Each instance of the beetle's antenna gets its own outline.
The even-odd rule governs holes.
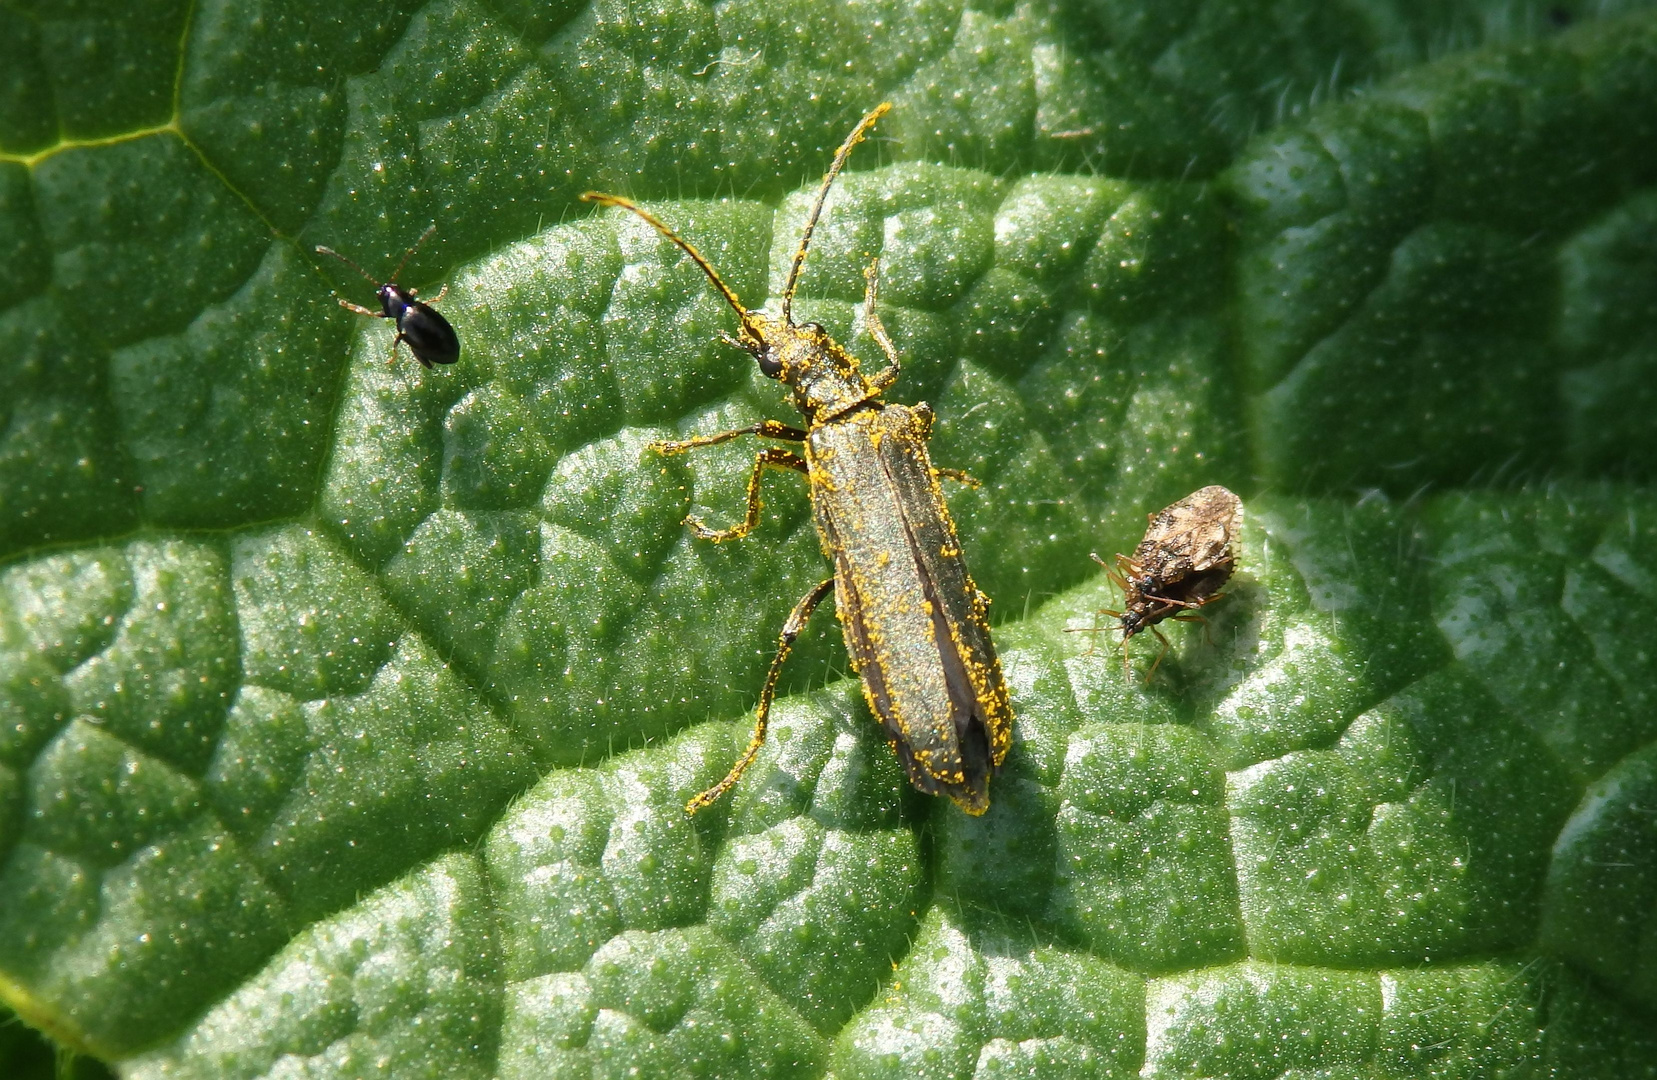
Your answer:
[[[436,223],[434,222],[422,234],[413,246],[409,248],[388,281],[394,284],[409,260],[419,248],[436,230]]]
[[[589,191],[579,197],[584,201],[621,208],[631,212],[639,217],[676,245],[698,265],[742,321],[743,332],[756,341],[761,339],[761,333],[753,324],[751,314],[708,262],[692,245],[659,219],[628,199],[618,196]]]
[[[319,245],[314,249],[318,253],[329,255],[341,261],[356,271],[374,286],[378,288],[381,283],[377,281],[352,260],[329,247]]]
[[[809,214],[782,293],[781,314],[784,322],[791,325],[791,303],[813,233],[831,188],[854,148],[862,141],[873,124],[892,107],[891,102],[883,102],[863,117],[838,150],[823,180]]]

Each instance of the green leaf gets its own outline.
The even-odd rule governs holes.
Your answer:
[[[1657,792],[1657,472],[1657,16],[1646,5],[1364,4],[768,0],[314,5],[298,0],[0,9],[0,1071],[137,1077],[402,1076],[1270,1077],[1657,1076]],[[795,306],[872,364],[862,271],[881,257],[881,313],[904,362],[892,399],[934,406],[934,460],[980,481],[948,493],[1014,696],[1015,744],[981,819],[912,790],[869,714],[832,619],[820,616],[795,645],[764,749],[726,800],[692,819],[682,809],[736,760],[783,619],[828,572],[799,478],[767,473],[760,525],[740,544],[696,541],[683,519],[739,520],[752,439],[664,459],[651,442],[796,416],[781,388],[718,338],[736,324],[695,266],[640,220],[577,201],[590,188],[646,199],[756,308],[778,298],[821,172],[858,115],[894,102],[829,198]],[[1172,647],[1093,635],[1119,597],[1087,554],[1132,550],[1146,514],[1210,482],[1243,495],[1237,575],[1202,627],[1166,625]],[[460,363],[427,371],[352,312],[435,221],[399,279],[436,297],[463,341]]]

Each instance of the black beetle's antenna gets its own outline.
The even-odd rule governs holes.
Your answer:
[[[892,108],[891,102],[883,102],[863,117],[838,150],[820,187],[807,219],[782,292],[781,313],[784,323],[791,325],[791,303],[813,233],[831,188],[854,148],[864,139],[868,131],[879,118]]]
[[[377,289],[381,283],[376,280],[352,260],[329,247],[319,245],[315,248],[316,252],[334,257],[359,273],[366,280]]]
[[[358,272],[366,280],[377,289],[381,284],[395,283],[409,260],[419,248],[436,230],[436,222],[429,226],[412,247],[408,249],[392,275],[386,282],[380,282],[349,258],[329,247],[319,245],[315,248],[316,252],[334,257]]]
[[[409,260],[419,248],[436,230],[436,224],[434,221],[407,251],[388,281],[391,283],[395,283]]]
[[[635,214],[676,245],[698,265],[738,316],[745,334],[755,341],[761,340],[762,334],[753,323],[751,314],[711,265],[692,245],[659,219],[628,199],[618,196],[589,191],[579,197],[584,201],[621,208]]]

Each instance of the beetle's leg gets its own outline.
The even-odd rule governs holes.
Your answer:
[[[797,442],[804,442],[807,437],[807,432],[767,419],[749,427],[676,441],[660,441],[650,444],[650,449],[659,454],[670,455],[685,453],[692,449],[719,444],[741,436],[751,434],[766,438]]]
[[[711,529],[697,517],[689,516],[684,520],[697,537],[718,542],[745,537],[758,522],[762,508],[759,492],[762,475],[766,468],[790,469],[809,475],[808,465],[804,458],[788,450],[780,448],[766,448],[756,457],[747,488],[747,509],[744,521],[735,526],[720,530]]]
[[[878,283],[878,270],[879,260],[877,256],[865,270],[866,290],[864,307],[865,321],[871,335],[882,350],[888,360],[888,366],[871,377],[870,381],[876,390],[884,390],[893,385],[899,378],[901,366],[898,353],[875,309]]]
[[[390,362],[395,366],[397,355],[397,350],[400,343],[404,341],[407,336],[400,332],[394,338],[393,345],[390,358]],[[414,352],[411,345],[411,354],[421,363],[423,367],[429,370],[433,367],[432,363],[422,356]]]
[[[821,583],[799,601],[788,618],[779,637],[778,648],[770,666],[757,707],[755,725],[747,748],[725,777],[718,783],[687,801],[686,814],[692,814],[711,805],[733,786],[757,755],[765,740],[769,712],[782,666],[793,644],[815,608],[833,587],[835,579],[831,578]]]
[[[939,476],[954,480],[971,488],[979,488],[983,485],[974,477],[964,471],[950,468],[935,468],[934,470]]]
[[[446,282],[441,288],[438,295],[428,300],[421,301],[428,305],[434,305],[439,302],[446,296],[447,290]],[[418,297],[419,293],[417,289],[411,289],[407,291],[412,295]]]
[[[388,318],[383,311],[376,311],[363,306],[352,303],[343,299],[339,299],[338,303],[343,307],[358,314],[378,318]]]

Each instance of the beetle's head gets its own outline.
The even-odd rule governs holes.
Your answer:
[[[857,359],[840,345],[821,325],[813,322],[790,324],[753,313],[761,322],[756,328],[761,332],[752,343],[742,342],[755,357],[762,373],[792,388],[795,406],[809,418],[869,397],[871,389],[862,375]]]
[[[386,318],[395,319],[399,318],[405,309],[415,302],[414,292],[393,282],[388,282],[380,286],[376,291]]]

